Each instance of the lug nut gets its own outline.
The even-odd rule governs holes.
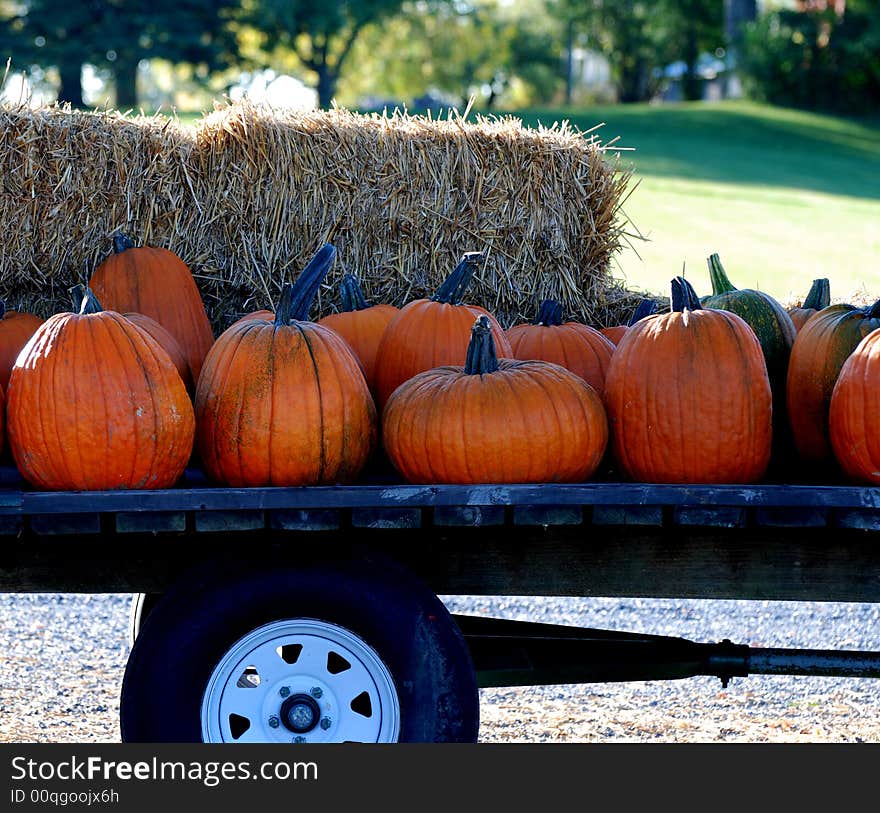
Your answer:
[[[295,743],[305,743],[307,742],[307,738],[303,736],[299,735],[292,738],[292,742]]]
[[[321,729],[325,730],[329,729],[332,724],[331,718],[325,717],[321,719],[320,724]]]
[[[271,716],[268,721],[269,726],[272,728],[278,728],[280,724],[279,718],[276,716]]]
[[[279,689],[279,693],[281,697],[286,698],[290,693],[290,688],[286,686],[284,686]]]
[[[323,696],[323,690],[319,687],[312,687],[310,691],[311,696],[317,699]]]

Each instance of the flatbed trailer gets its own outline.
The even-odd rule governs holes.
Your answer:
[[[845,484],[671,485],[602,481],[575,484],[411,485],[380,475],[354,485],[290,488],[232,488],[213,485],[193,466],[173,489],[142,491],[47,492],[29,489],[9,466],[0,475],[0,590],[10,592],[132,593],[131,650],[121,687],[120,720],[123,741],[209,741],[308,742],[476,741],[479,727],[479,687],[716,677],[725,685],[732,676],[786,674],[880,678],[880,652],[756,648],[731,642],[699,643],[674,637],[450,614],[439,595],[527,595],[858,602],[880,602],[880,488]]]

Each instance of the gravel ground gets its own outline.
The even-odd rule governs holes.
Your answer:
[[[717,678],[701,677],[684,680],[550,686],[481,690],[481,741],[488,742],[800,742],[880,742],[880,679],[760,676],[733,679],[725,690]],[[0,646],[4,653],[0,683],[0,742],[119,742],[118,695],[128,651],[127,630],[130,595],[6,594],[0,596]],[[451,611],[645,633],[675,635],[706,643],[729,638],[735,643],[763,647],[849,649],[880,651],[880,605],[861,604],[516,597],[443,597]]]

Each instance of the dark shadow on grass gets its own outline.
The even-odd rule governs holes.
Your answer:
[[[617,137],[616,146],[635,148],[619,153],[623,164],[633,164],[636,174],[776,187],[787,187],[871,199],[880,199],[880,123],[876,120],[858,121],[745,103],[644,105],[589,108],[575,112],[556,111],[517,113],[526,125],[549,124],[566,118],[583,132],[604,121],[597,134],[605,144]]]

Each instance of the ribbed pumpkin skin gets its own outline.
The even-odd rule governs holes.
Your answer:
[[[5,310],[0,321],[0,385],[4,390],[8,387],[8,383],[11,370],[20,351],[43,322],[44,320],[33,314],[11,310]]]
[[[197,450],[210,478],[232,486],[299,486],[351,482],[359,475],[376,441],[376,411],[359,363],[346,342],[331,330],[312,322],[296,321],[277,327],[273,321],[253,318],[237,322],[220,335],[208,354],[196,390]]]
[[[147,333],[168,353],[169,357],[174,364],[188,393],[193,394],[194,385],[187,360],[179,344],[172,334],[154,319],[143,314],[132,312],[122,314]]]
[[[493,373],[469,376],[460,365],[445,366],[420,373],[400,386],[390,398],[383,413],[382,439],[390,460],[405,479],[414,483],[492,483],[579,482],[591,477],[600,463],[608,442],[607,418],[600,398],[582,379],[561,367],[545,362],[498,359],[499,369]]]
[[[830,439],[834,454],[842,470],[852,479],[873,485],[880,485],[880,328],[866,336],[847,359],[834,386],[830,403],[829,418]]]
[[[828,278],[820,278],[814,280],[808,294],[800,305],[789,307],[787,311],[798,332],[809,319],[819,311],[830,305],[830,284]]]
[[[628,329],[628,325],[615,325],[611,326],[600,328],[600,332],[616,346]]]
[[[606,373],[615,348],[614,344],[597,330],[585,324],[574,322],[565,322],[560,325],[549,325],[525,323],[511,327],[506,332],[514,357],[520,360],[542,360],[557,364],[575,373],[592,386],[601,397],[604,393]]]
[[[802,460],[817,464],[834,460],[828,429],[829,410],[833,389],[844,363],[864,337],[880,326],[880,319],[869,315],[870,309],[857,308],[849,304],[835,304],[821,310],[810,319],[799,332],[793,346],[787,377],[788,418],[796,450]]]
[[[138,312],[153,318],[169,331],[179,343],[187,359],[193,380],[197,381],[204,358],[214,341],[213,332],[200,293],[190,270],[183,260],[171,251],[160,247],[143,246],[130,248],[108,255],[96,268],[90,279],[90,286],[103,307],[120,312]]]
[[[192,404],[178,373],[163,349],[146,333],[116,311],[103,311],[89,314],[57,313],[40,326],[24,349],[11,373],[7,398],[8,435],[14,460],[23,477],[38,488],[57,490],[150,489],[171,487],[180,478],[192,452],[195,426]]]
[[[464,364],[474,319],[481,315],[489,316],[498,357],[512,358],[513,352],[502,327],[483,307],[468,305],[457,305],[425,299],[408,302],[389,323],[381,339],[376,355],[376,395],[378,407],[382,410],[388,399],[397,387],[420,372],[441,366]]]
[[[605,401],[609,417],[613,455],[623,472],[633,480],[657,483],[752,483],[764,476],[771,454],[771,392],[761,347],[748,325],[737,314],[709,309],[651,315],[629,328],[615,351],[606,378]]]
[[[346,340],[361,362],[371,392],[376,393],[376,358],[380,342],[387,326],[400,310],[391,304],[376,304],[364,309],[348,311],[330,314],[320,319],[318,323],[335,331]]]

